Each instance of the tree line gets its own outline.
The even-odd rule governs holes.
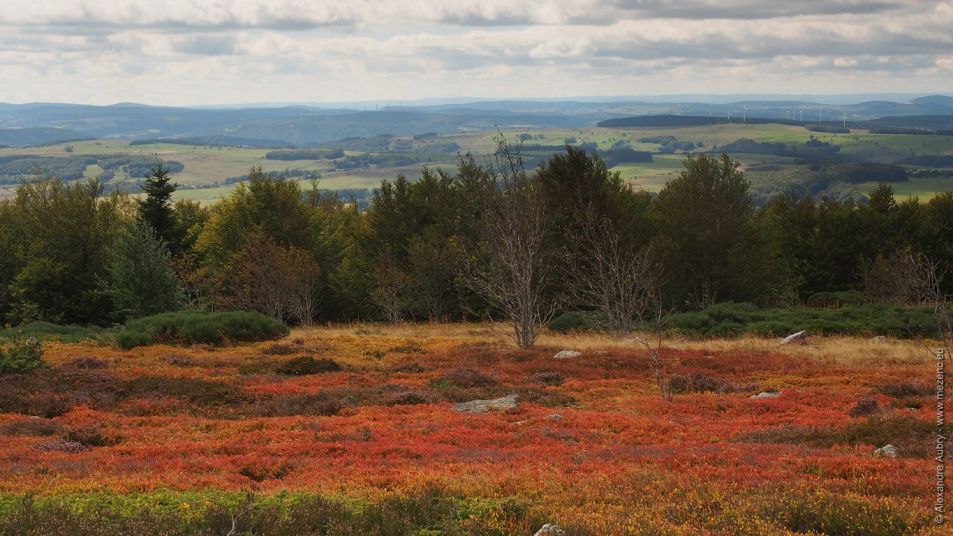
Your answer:
[[[953,261],[953,194],[940,194],[925,204],[913,199],[898,202],[886,183],[871,191],[868,203],[779,195],[762,208],[754,205],[745,176],[727,155],[717,158],[702,154],[687,157],[684,171],[655,195],[633,189],[596,154],[572,146],[527,170],[517,147],[501,139],[496,153],[484,159],[464,155],[453,172],[425,168],[416,182],[401,176],[382,183],[365,210],[337,194],[283,178],[275,179],[257,168],[223,200],[207,208],[193,201],[171,202],[175,187],[161,162],[141,185],[145,196],[138,200],[120,192],[105,195],[103,185],[94,180],[67,183],[47,176],[21,184],[14,199],[0,203],[0,316],[10,325],[33,321],[107,325],[177,308],[258,311],[292,324],[360,319],[389,321],[418,320],[506,319],[512,323],[515,341],[531,345],[544,325],[558,313],[579,310],[594,312],[610,330],[626,331],[663,310],[696,310],[724,300],[775,306],[801,304],[816,295],[852,291],[872,300],[912,299],[895,283],[899,259],[919,255],[943,266]],[[948,293],[953,280],[945,278],[940,285]]]

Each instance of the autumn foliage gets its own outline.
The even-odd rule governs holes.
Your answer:
[[[944,534],[932,524],[933,361],[911,342],[875,345],[856,339],[821,339],[812,347],[778,349],[775,342],[755,339],[679,343],[661,351],[666,380],[676,386],[671,403],[659,396],[648,354],[635,344],[611,338],[544,336],[535,349],[514,349],[499,326],[458,324],[409,327],[364,326],[299,329],[283,340],[222,348],[154,345],[127,350],[84,344],[47,343],[44,359],[49,365],[26,374],[0,375],[0,534],[80,531],[84,533],[225,534],[238,513],[241,530],[258,534],[409,534],[530,534],[544,522],[555,522],[572,534]],[[474,415],[454,412],[452,403],[518,394],[517,410]],[[897,459],[874,457],[873,450],[888,442],[900,449]],[[553,359],[554,352],[569,347],[583,352],[578,358]],[[780,390],[777,398],[751,399],[752,393]]]

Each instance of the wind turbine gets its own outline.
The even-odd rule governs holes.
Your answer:
[[[747,105],[743,106],[743,123],[747,124],[746,123],[746,117]]]

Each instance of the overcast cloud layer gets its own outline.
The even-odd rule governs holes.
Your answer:
[[[104,104],[125,101],[178,105],[278,101],[315,101],[402,100],[433,97],[542,97],[700,93],[835,93],[870,92],[949,93],[953,87],[953,1],[889,0],[813,0],[778,2],[743,0],[467,0],[446,1],[409,0],[0,0],[0,102],[62,101]]]

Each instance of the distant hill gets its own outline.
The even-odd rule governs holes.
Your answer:
[[[125,103],[108,106],[42,103],[16,105],[0,103],[0,144],[17,146],[43,144],[81,138],[115,138],[131,140],[157,140],[214,145],[248,145],[266,147],[312,147],[348,137],[368,138],[384,134],[404,136],[426,133],[446,134],[503,129],[579,128],[598,124],[617,126],[683,126],[733,122],[745,115],[748,123],[771,122],[790,124],[827,124],[834,126],[845,119],[852,123],[888,117],[953,115],[953,96],[932,95],[901,102],[882,100],[845,104],[840,100],[835,104],[779,98],[759,100],[747,99],[734,102],[714,102],[650,101],[629,100],[613,98],[601,102],[594,100],[488,100],[464,103],[386,107],[374,109],[333,108],[298,105],[219,108],[203,107],[167,107]]]
[[[90,135],[80,132],[72,130],[58,128],[40,127],[30,127],[28,128],[0,128],[0,146],[15,147],[23,147],[53,144],[84,139],[91,139]]]
[[[938,133],[953,135],[953,109],[950,114],[942,115],[908,116],[899,116],[883,117],[856,124],[857,127],[878,131],[900,133],[915,133],[919,132]]]

